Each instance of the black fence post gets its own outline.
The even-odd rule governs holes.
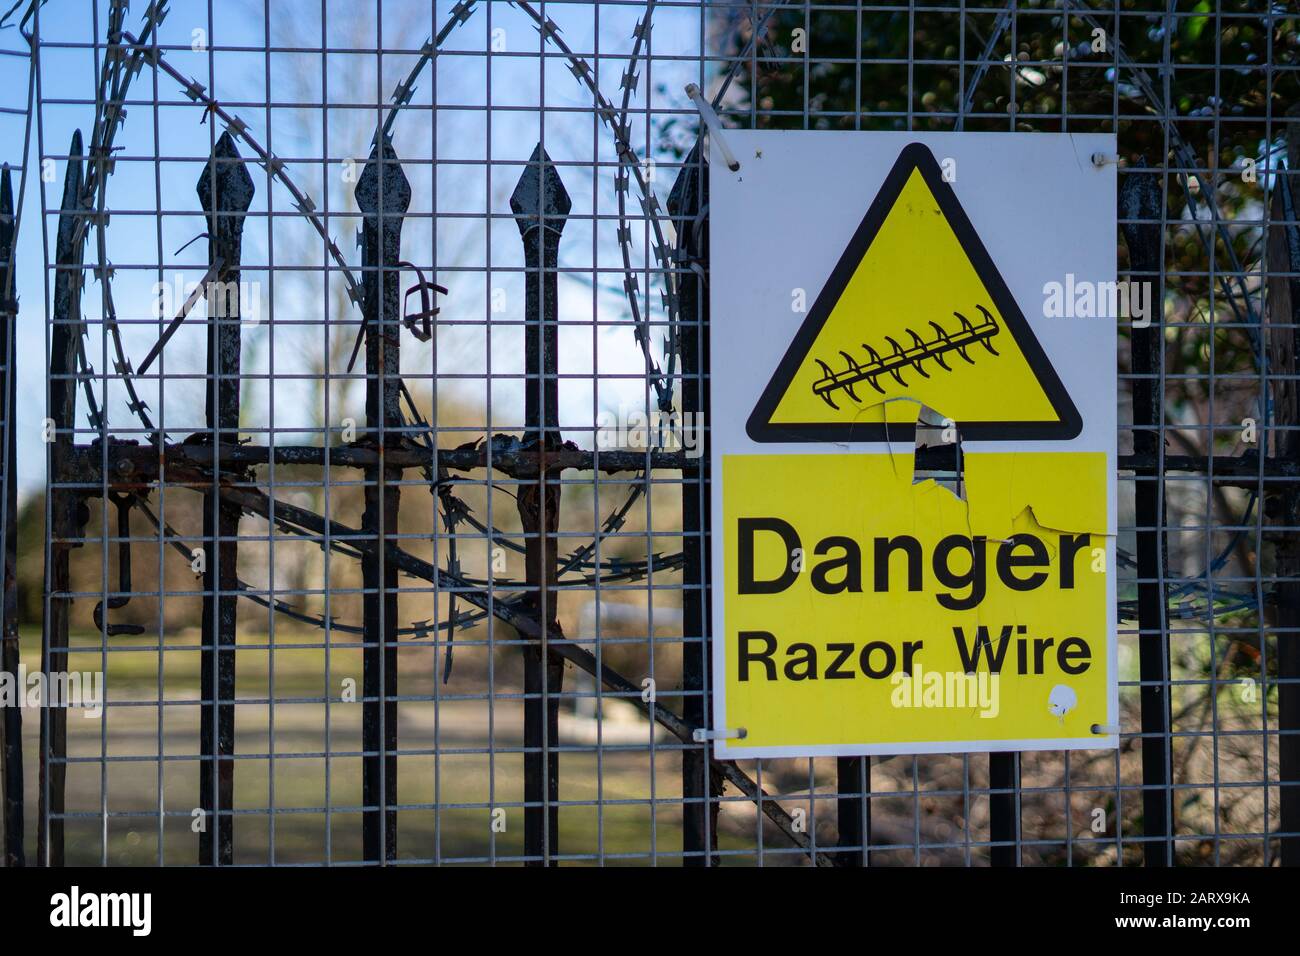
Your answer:
[[[1271,386],[1273,390],[1276,452],[1283,460],[1300,460],[1300,360],[1300,224],[1300,184],[1294,179],[1300,166],[1300,130],[1297,125],[1300,107],[1292,107],[1286,131],[1287,165],[1276,177],[1272,199],[1268,259],[1269,267],[1267,324]],[[1280,526],[1272,536],[1275,548],[1278,708],[1278,760],[1280,859],[1282,866],[1300,866],[1300,536],[1295,529],[1300,523],[1300,488],[1288,481],[1266,508],[1271,521]]]
[[[68,632],[71,609],[70,550],[78,546],[89,513],[81,496],[56,487],[63,479],[65,462],[74,444],[78,348],[81,333],[81,296],[85,281],[82,269],[86,222],[81,204],[83,174],[81,133],[78,129],[72,136],[57,233],[47,412],[53,431],[49,438],[50,499],[47,506],[50,519],[47,537],[49,549],[45,572],[45,607],[41,664],[44,674],[67,669]],[[42,708],[40,712],[40,793],[37,847],[38,862],[49,867],[64,865],[64,826],[67,738],[66,708]]]
[[[841,757],[836,759],[837,791],[840,795],[836,802],[837,813],[838,845],[848,849],[836,855],[836,862],[838,866],[858,867],[867,865],[870,836],[870,800],[868,796],[871,786],[870,757]]]
[[[554,589],[558,578],[557,537],[561,484],[548,481],[545,452],[560,446],[558,407],[558,246],[572,203],[552,162],[538,143],[509,201],[523,240],[526,270],[525,325],[525,443],[539,452],[537,481],[519,485],[517,501],[525,542],[526,593],[521,604],[542,622],[542,642],[523,646],[525,676],[524,839],[528,865],[553,865],[558,849],[559,791],[558,717],[563,681],[563,660],[546,647],[547,638],[565,639],[558,620]]]
[[[363,859],[368,862],[389,862],[396,859],[397,817],[392,807],[397,803],[398,566],[387,558],[397,533],[402,469],[384,465],[382,450],[401,445],[403,420],[400,408],[400,251],[402,222],[411,200],[411,188],[389,139],[376,143],[354,191],[363,218],[363,242],[366,397],[365,403],[368,437],[380,450],[380,464],[365,469],[363,530],[375,538],[362,555],[364,639],[363,664],[363,802]]]
[[[0,672],[17,675],[20,662],[16,568],[18,549],[17,533],[16,434],[16,377],[15,370],[17,305],[15,287],[15,213],[10,168],[6,165],[0,175],[0,364],[0,399],[3,403],[3,414],[0,418],[0,435],[5,435],[0,473],[0,507],[4,508],[3,533],[3,625],[0,629]],[[0,712],[0,852],[5,867],[23,866],[25,862],[24,846],[23,758],[21,708],[14,704]]]
[[[695,429],[697,451],[701,454],[696,481],[682,480],[683,541],[683,718],[694,727],[707,727],[711,701],[709,674],[711,610],[707,583],[711,559],[709,450],[704,422],[709,405],[708,358],[709,354],[708,241],[708,181],[700,139],[688,155],[666,202],[676,227],[677,241],[674,282],[680,319],[678,339],[681,359],[682,385],[681,389],[682,429]],[[708,759],[708,743],[682,745],[683,824],[683,866],[707,866],[716,864],[717,818],[723,783]]]
[[[1163,202],[1159,170],[1147,170],[1141,161],[1124,172],[1118,196],[1119,214],[1129,256],[1130,279],[1148,284],[1149,326],[1131,328],[1130,365],[1132,377],[1133,453],[1154,463],[1151,467],[1135,471],[1135,511],[1138,588],[1139,661],[1142,752],[1144,864],[1151,867],[1171,865],[1170,733],[1169,662],[1165,622],[1167,547],[1161,526],[1165,512],[1164,480],[1159,463],[1164,398],[1159,374],[1162,367],[1163,299],[1160,277],[1163,258],[1161,238]]]
[[[990,837],[993,844],[990,849],[990,865],[1002,867],[1020,866],[1020,850],[1018,842],[1020,830],[1019,795],[1020,777],[1020,754],[1016,752],[994,752],[989,755],[990,816]]]
[[[206,417],[213,453],[213,485],[204,493],[203,514],[204,558],[201,668],[200,797],[204,825],[199,838],[199,865],[230,865],[233,861],[234,829],[234,746],[236,657],[238,528],[241,512],[239,505],[222,499],[221,444],[238,445],[241,358],[240,273],[244,216],[252,201],[255,186],[228,131],[218,139],[195,187],[207,220],[209,243],[209,277],[205,292],[207,307],[207,374]]]

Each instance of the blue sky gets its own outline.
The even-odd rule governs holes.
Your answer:
[[[522,248],[507,202],[533,146],[542,138],[574,201],[561,246],[561,284],[562,360],[561,409],[567,437],[590,443],[575,427],[588,427],[600,410],[643,408],[646,391],[622,285],[615,219],[616,206],[614,142],[563,58],[539,56],[542,40],[527,15],[502,0],[479,0],[471,17],[452,32],[435,64],[426,67],[393,135],[414,193],[403,234],[403,255],[448,289],[438,342],[439,400],[467,407],[481,427],[489,398],[481,379],[492,367],[491,428],[519,427],[522,420],[522,383],[502,376],[521,371]],[[201,84],[246,123],[253,137],[284,160],[291,177],[313,200],[351,268],[360,262],[351,192],[376,124],[376,108],[411,69],[421,45],[446,22],[452,4],[338,2],[214,2],[174,1],[159,34],[169,63]],[[360,386],[333,398],[328,413],[304,377],[317,374],[330,351],[332,372],[341,372],[356,333],[356,313],[346,303],[342,275],[322,276],[323,243],[303,217],[293,215],[289,192],[252,166],[256,195],[245,230],[244,273],[263,323],[244,331],[245,425],[253,436],[274,417],[277,441],[316,441],[305,431],[359,410]],[[108,188],[108,258],[115,268],[112,291],[127,353],[137,367],[158,335],[156,283],[198,282],[207,266],[204,240],[177,251],[205,230],[194,189],[216,131],[170,76],[158,74],[146,67],[132,84],[119,150]],[[51,0],[42,10],[39,88],[18,254],[19,481],[23,495],[43,487],[47,300],[41,209],[57,210],[72,130],[90,134],[96,78],[95,10],[102,35],[110,4],[82,0]],[[642,157],[673,110],[690,111],[682,87],[699,79],[700,9],[664,6],[655,12],[650,76],[642,59],[630,117],[632,143]],[[617,106],[641,4],[552,2],[543,9],[573,49],[593,63],[601,89]],[[164,352],[165,396],[150,382],[139,383],[146,401],[174,441],[203,426],[203,327],[189,323]],[[114,363],[101,322],[102,290],[88,277],[82,312],[92,323],[86,346],[97,374]],[[0,57],[0,105],[21,110],[28,88],[26,57]],[[404,337],[403,371],[413,389],[428,391],[435,369],[432,349]],[[104,400],[114,432],[127,437],[137,427],[120,384],[110,383]],[[1,158],[15,165],[21,156],[25,116],[2,116]],[[638,201],[629,203],[636,266],[651,265]],[[651,184],[662,206],[677,172],[658,169]],[[639,283],[660,322],[658,287],[643,274]],[[23,51],[26,45],[13,29],[0,32],[0,48]],[[138,34],[146,4],[137,1],[126,19],[128,30]],[[53,158],[54,182],[40,180],[41,158]],[[665,330],[651,334],[660,363]],[[86,428],[84,397],[79,400],[78,427]],[[476,436],[444,435],[444,445]],[[321,317],[340,324],[327,336]],[[603,324],[593,336],[592,314]]]

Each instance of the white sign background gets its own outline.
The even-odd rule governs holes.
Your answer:
[[[741,168],[731,172],[714,141],[710,151],[710,424],[713,510],[712,581],[720,590],[727,544],[722,519],[722,457],[729,454],[911,452],[911,443],[857,442],[755,443],[744,424],[807,314],[792,310],[793,290],[803,289],[810,309],[905,145],[918,142],[929,148],[939,163],[955,159],[954,192],[1083,419],[1081,434],[1069,441],[961,441],[965,449],[1002,452],[1093,451],[1107,454],[1108,474],[1115,475],[1117,409],[1116,318],[1045,318],[1045,284],[1117,281],[1116,165],[1094,165],[1092,155],[1116,156],[1114,134],[856,132],[727,130],[724,135]],[[1112,675],[1108,722],[1117,723],[1115,588],[1116,491],[1113,478],[1108,487],[1108,657]],[[725,729],[725,601],[719,589],[713,604],[714,730]],[[726,758],[794,755],[771,748],[729,748],[725,739],[715,741],[716,754]],[[1044,741],[996,741],[988,750],[1044,749]],[[841,756],[861,753],[855,748],[807,747],[799,755]],[[872,752],[922,753],[947,750],[917,744]],[[1117,746],[1110,734],[1089,745],[1099,748]],[[1082,746],[1077,742],[1061,741],[1061,748]]]

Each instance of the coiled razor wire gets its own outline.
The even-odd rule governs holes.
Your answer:
[[[632,317],[633,334],[645,360],[646,374],[670,426],[676,411],[672,398],[682,319],[677,291],[680,281],[669,265],[676,260],[698,275],[700,263],[687,262],[682,250],[683,227],[670,255],[663,227],[665,215],[632,145],[628,115],[639,78],[635,64],[648,56],[648,42],[657,0],[649,0],[633,31],[628,65],[620,80],[622,98],[618,108],[598,89],[592,67],[569,47],[556,23],[524,0],[510,2],[532,19],[540,35],[568,59],[570,72],[593,96],[596,113],[609,129],[622,167],[615,179],[625,294]],[[294,209],[312,224],[344,281],[349,302],[360,310],[361,287],[335,239],[330,237],[311,196],[296,184],[283,161],[262,146],[244,121],[221,106],[199,82],[174,69],[157,45],[158,30],[168,13],[167,0],[153,0],[146,9],[138,36],[124,30],[127,0],[111,0],[108,25],[109,45],[98,79],[97,105],[79,209],[75,213],[74,237],[81,241],[92,222],[96,237],[96,275],[102,290],[105,327],[114,348],[114,367],[128,394],[127,406],[148,433],[163,441],[148,416],[148,406],[139,396],[122,340],[111,290],[113,271],[107,248],[107,183],[113,172],[114,138],[126,121],[125,99],[130,86],[146,63],[174,79],[193,102],[198,103],[255,153],[258,162],[292,196]],[[447,571],[466,585],[522,589],[522,582],[462,576],[456,546],[456,527],[462,521],[494,542],[521,554],[525,548],[482,520],[452,491],[456,481],[435,465],[434,433],[401,383],[416,441],[431,451],[431,463],[422,467],[450,542]],[[597,536],[562,559],[560,584],[591,584],[634,580],[661,571],[681,570],[685,554],[653,555],[645,561],[591,560],[602,539],[619,531],[644,490],[644,472],[638,472],[627,498],[607,516]],[[644,216],[653,231],[652,248],[667,287],[661,294],[669,332],[665,341],[666,369],[654,358],[648,318],[642,315],[627,207],[627,190],[634,183]],[[1202,575],[1170,583],[1169,612],[1178,618],[1217,617],[1259,607],[1253,595],[1212,588],[1212,576],[1224,567],[1244,532],[1238,532]],[[421,47],[419,59],[391,95],[392,105],[371,140],[390,137],[401,110],[412,102],[417,80],[450,34],[474,15],[478,0],[458,0],[443,27]],[[1193,226],[1203,245],[1212,246],[1215,236],[1222,240],[1237,274],[1243,270],[1217,209],[1212,183],[1193,173],[1211,219],[1207,236],[1187,175],[1179,176],[1193,212]],[[77,376],[86,395],[90,426],[104,432],[108,415],[99,405],[83,340],[86,331],[78,316]],[[264,598],[242,582],[239,591],[255,603],[317,627],[361,634],[361,627],[303,613],[283,601]],[[966,89],[958,129],[970,107],[979,79],[992,64],[991,51],[1012,21],[1008,9],[999,12],[974,77]],[[777,2],[758,18],[742,53],[723,76],[712,104],[719,106],[747,54],[784,2]],[[1136,89],[1164,116],[1163,101],[1145,74],[1114,40],[1116,63],[1132,75]],[[431,630],[447,630],[449,644],[455,629],[483,621],[486,611],[457,615],[454,590],[448,620],[431,627],[418,623],[398,633],[423,636]],[[1243,278],[1236,277],[1257,362],[1261,345],[1257,316]],[[1172,119],[1167,124],[1176,155],[1186,168],[1196,163]],[[1234,315],[1241,317],[1237,291],[1223,274],[1218,278]],[[1062,8],[1094,28],[1100,25],[1087,9],[1065,0]],[[1119,612],[1125,619],[1136,613],[1136,602],[1120,601]],[[700,229],[707,210],[700,210],[687,228]],[[22,24],[44,0],[30,0]],[[1120,550],[1120,563],[1131,566],[1133,558]],[[357,558],[360,552],[341,546],[339,552]],[[5,22],[24,4],[18,3],[3,16]],[[1252,492],[1244,522],[1256,503]],[[79,289],[84,287],[84,273],[78,274]]]

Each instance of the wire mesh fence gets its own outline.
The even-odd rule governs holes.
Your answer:
[[[46,354],[27,359],[3,479],[25,455],[46,461],[46,482],[4,509],[4,529],[28,528],[4,607],[5,635],[21,621],[23,662],[75,707],[40,708],[5,755],[9,860],[59,864],[637,863],[642,864],[1270,865],[1300,862],[1300,558],[1295,343],[1300,237],[1290,170],[1299,158],[1296,15],[1280,4],[1010,3],[379,2],[107,2],[18,3],[5,19],[22,41],[6,70],[32,86],[31,124],[41,218],[21,233],[20,326],[41,329]],[[1118,133],[1122,278],[1149,283],[1161,305],[1152,324],[1120,327],[1120,749],[1115,751],[718,762],[694,731],[708,727],[708,371],[729,349],[708,335],[710,240],[702,122],[684,87],[693,82],[730,127]],[[5,153],[25,171],[15,135]]]

